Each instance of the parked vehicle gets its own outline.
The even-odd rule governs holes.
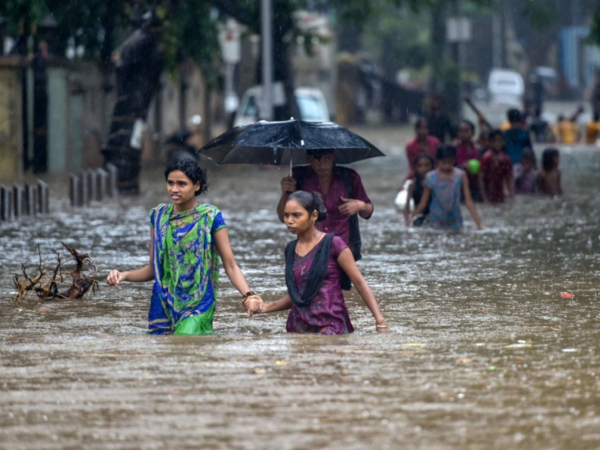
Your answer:
[[[328,108],[323,94],[319,89],[302,87],[295,90],[295,97],[302,116],[302,120],[313,122],[326,122],[331,120]],[[259,109],[260,87],[256,86],[247,90],[243,95],[236,113],[234,122],[234,126],[246,125],[254,123],[258,120],[259,114]]]
[[[512,106],[521,107],[525,88],[524,82],[522,76],[517,72],[504,69],[492,69],[488,78],[487,88],[490,103],[501,104]]]

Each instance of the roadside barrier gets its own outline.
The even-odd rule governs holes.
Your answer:
[[[40,179],[34,184],[26,183],[22,186],[16,184],[11,187],[0,185],[0,221],[10,221],[26,216],[35,216],[39,214],[47,214],[49,210],[49,185]],[[70,202],[73,207],[89,206],[92,201],[102,201],[108,198],[114,198],[118,196],[118,168],[111,164],[107,164],[106,169],[99,168],[95,169],[82,170],[76,175],[71,173],[69,191]]]
[[[11,188],[4,185],[0,185],[0,221],[10,221],[14,219],[18,219],[24,216],[35,216],[38,214],[46,214],[49,209],[49,189],[48,184],[41,180],[37,180],[37,184],[31,184],[27,183],[22,187],[16,184]]]
[[[114,198],[118,196],[117,182],[118,180],[118,171],[117,167],[111,164],[106,164],[106,170],[101,168],[95,169],[82,170],[77,174],[70,174],[69,194],[72,207],[89,206],[92,201],[102,201],[108,198]]]

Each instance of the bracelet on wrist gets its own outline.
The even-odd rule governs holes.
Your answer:
[[[249,297],[255,295],[256,295],[253,291],[250,291],[246,292],[243,296],[243,300],[245,300]]]

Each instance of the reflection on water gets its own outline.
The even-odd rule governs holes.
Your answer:
[[[12,274],[20,270],[20,261],[36,263],[38,243],[50,264],[61,240],[91,254],[104,276],[112,268],[128,269],[146,263],[148,256],[148,209],[165,199],[159,171],[147,174],[143,195],[88,209],[71,211],[65,201],[54,201],[50,217],[0,227],[0,341],[0,442],[8,448],[266,448],[289,449],[338,448],[600,448],[600,318],[596,304],[600,273],[599,181],[600,153],[590,150],[562,151],[564,199],[518,198],[514,205],[479,208],[486,230],[477,233],[467,213],[465,233],[456,236],[405,228],[391,201],[405,169],[403,158],[394,157],[355,164],[376,207],[371,221],[361,221],[365,251],[360,265],[395,333],[377,336],[372,317],[354,290],[346,297],[357,334],[337,337],[286,335],[284,313],[247,319],[234,288],[224,281],[213,337],[151,337],[144,334],[151,285],[127,284],[112,289],[104,285],[91,300],[44,303],[30,299],[11,306]],[[274,214],[282,171],[242,167],[212,170],[208,200],[222,209],[236,256],[252,287],[270,301],[283,294],[283,248],[290,236]],[[574,299],[560,299],[562,290],[575,293]]]

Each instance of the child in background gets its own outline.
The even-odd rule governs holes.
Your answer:
[[[555,196],[562,195],[561,177],[561,173],[559,169],[560,155],[558,150],[554,148],[547,148],[542,155],[542,167],[537,174],[537,188],[539,193],[544,195]]]
[[[434,159],[428,154],[422,153],[415,158],[415,175],[408,189],[407,201],[404,208],[404,215],[406,227],[410,225],[410,199],[412,199],[416,208],[420,204],[424,190],[424,180],[427,173],[434,169]],[[415,218],[412,223],[415,226],[422,226],[426,220],[429,213],[430,201],[420,215],[421,216]]]
[[[576,124],[573,119],[566,118],[562,115],[559,115],[557,123],[553,130],[558,142],[566,144],[575,144],[579,141],[581,136],[581,132],[579,128]]]
[[[460,122],[458,129],[458,136],[459,142],[456,148],[456,166],[466,172],[469,183],[469,188],[471,192],[472,199],[476,202],[481,202],[482,200],[479,184],[479,178],[478,173],[472,173],[469,169],[468,161],[475,160],[479,161],[480,158],[478,149],[473,141],[473,137],[475,132],[475,125],[466,119]]]
[[[535,155],[531,148],[526,148],[523,152],[520,163],[515,165],[513,168],[513,175],[515,182],[515,194],[529,194],[534,192],[536,187],[537,167]]]
[[[451,145],[444,144],[437,149],[436,156],[438,168],[426,174],[424,183],[425,187],[421,200],[413,214],[413,218],[424,212],[428,204],[430,205],[429,221],[434,228],[457,231],[462,229],[463,221],[460,206],[461,191],[465,199],[465,205],[471,214],[479,230],[483,229],[483,227],[471,197],[466,174],[460,169],[454,167],[456,159],[456,148]]]
[[[490,150],[486,152],[481,161],[480,178],[482,186],[481,190],[484,201],[494,203],[502,203],[508,197],[512,197],[512,166],[510,158],[503,152],[505,144],[504,134],[501,130],[497,129],[490,132]]]
[[[593,119],[592,121],[587,123],[586,128],[586,143],[592,145],[596,144],[600,136],[600,115],[598,112],[594,112]]]
[[[436,137],[429,135],[429,130],[428,121],[424,118],[419,118],[415,123],[415,138],[406,145],[406,152],[409,168],[409,172],[405,180],[411,180],[415,175],[415,158],[422,153],[430,154],[433,158],[436,151],[440,144],[440,142]]]
[[[489,137],[490,130],[487,128],[481,128],[477,141],[477,144],[479,148],[479,154],[480,158],[490,149],[489,144],[490,144]]]

